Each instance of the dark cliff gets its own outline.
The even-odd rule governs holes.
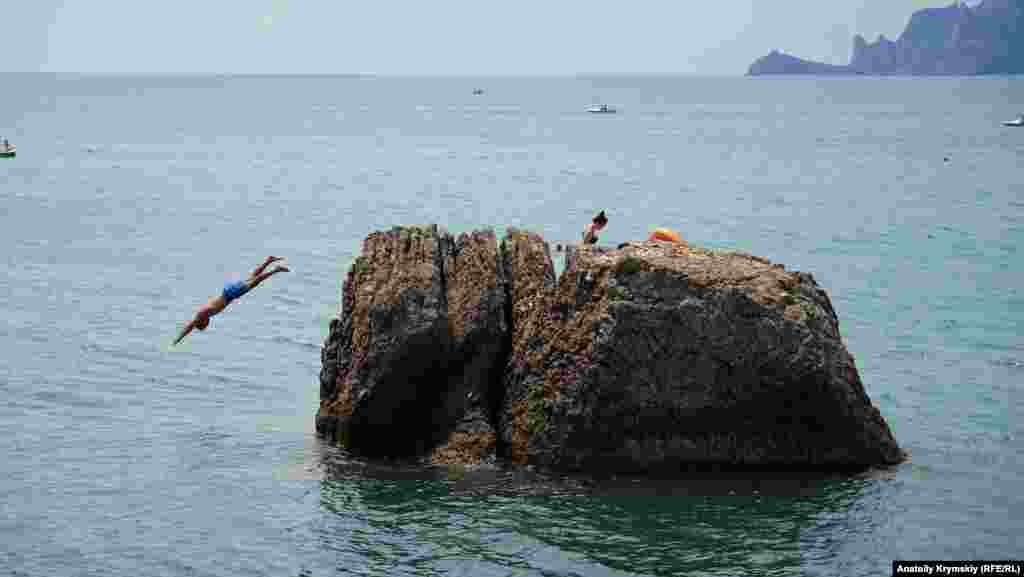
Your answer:
[[[871,44],[858,34],[854,39],[851,60],[847,66],[839,67],[787,57],[805,64],[795,67],[784,59],[763,57],[751,66],[748,75],[785,74],[833,74],[840,73],[874,75],[968,75],[1024,73],[1024,4],[1019,0],[986,0],[974,7],[956,3],[944,7],[919,10],[912,15],[904,31],[895,42],[882,36]]]

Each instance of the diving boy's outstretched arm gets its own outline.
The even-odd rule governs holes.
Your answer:
[[[176,345],[188,334],[192,331],[195,326],[195,319],[192,319],[181,331],[173,343],[172,346]]]

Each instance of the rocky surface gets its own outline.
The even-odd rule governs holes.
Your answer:
[[[895,42],[882,36],[871,44],[859,35],[854,37],[850,65],[839,67],[803,60],[776,52],[755,62],[748,71],[748,75],[781,74],[832,74],[837,73],[879,75],[951,75],[1024,74],[1024,4],[1020,0],[985,0],[974,7],[958,3],[944,7],[920,9],[912,15],[904,31]]]
[[[491,423],[498,404],[495,394],[508,333],[504,269],[499,261],[496,239],[492,231],[480,231],[455,238],[437,226],[400,228],[369,234],[343,285],[341,315],[331,323],[329,335],[322,352],[321,401],[316,420],[317,431],[356,451],[372,456],[412,457],[431,449],[437,462],[493,460],[497,438]]]
[[[478,231],[455,238],[434,226],[398,228],[371,234],[345,280],[340,318],[333,321],[322,352],[321,397],[316,430],[355,451],[371,456],[419,456],[440,463],[477,463],[500,459],[558,469],[672,473],[694,466],[854,469],[900,462],[904,457],[882,417],[868,399],[853,360],[843,344],[829,298],[810,275],[791,271],[755,256],[701,249],[682,243],[644,241],[613,250],[581,246],[568,250],[566,269],[557,283],[547,242],[534,233],[510,229],[499,246],[492,231]]]
[[[515,339],[506,377],[506,396],[501,430],[513,461],[569,469],[648,472],[702,465],[828,469],[853,469],[898,462],[905,458],[885,422],[867,397],[852,358],[842,342],[835,313],[826,294],[808,274],[792,272],[752,255],[707,250],[676,243],[649,241],[610,252],[581,247],[572,251],[557,288],[524,319],[526,329]]]
[[[539,235],[512,229],[503,243],[503,258],[510,281],[510,320],[511,330],[510,356],[503,385],[501,427],[502,439],[510,457],[516,462],[523,463],[528,459],[527,448],[530,434],[529,408],[536,399],[530,399],[528,387],[518,386],[517,367],[522,368],[523,364],[519,361],[529,344],[537,342],[545,318],[542,313],[556,284],[554,269],[548,245]]]

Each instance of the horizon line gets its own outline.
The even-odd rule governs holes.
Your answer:
[[[627,72],[611,71],[589,72],[537,72],[491,73],[457,72],[447,73],[426,72],[422,73],[404,72],[271,72],[175,71],[68,71],[32,70],[0,70],[0,74],[27,74],[102,77],[254,77],[363,78],[486,78],[599,78],[622,77],[743,77],[746,73],[650,72]]]

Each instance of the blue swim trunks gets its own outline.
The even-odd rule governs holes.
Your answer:
[[[230,281],[225,284],[222,293],[222,295],[226,302],[229,303],[234,300],[243,295],[249,289],[244,281],[238,280],[236,281]]]

